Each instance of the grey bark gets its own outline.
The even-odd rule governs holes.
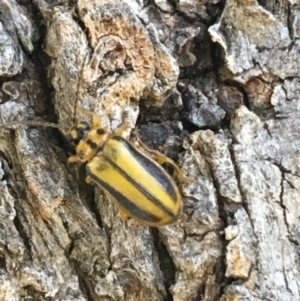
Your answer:
[[[1,81],[0,128],[0,300],[171,300],[178,301],[201,300],[272,300],[289,301],[300,300],[299,249],[299,202],[300,176],[299,59],[300,14],[298,1],[212,0],[202,1],[82,0],[66,2],[0,0],[0,75]],[[70,151],[64,137],[73,124],[75,111],[77,120],[92,122],[81,110],[91,110],[100,117],[104,126],[113,131],[124,120],[134,129],[139,114],[144,117],[140,124],[140,134],[148,134],[148,142],[171,154],[181,152],[178,161],[185,175],[195,178],[192,183],[181,185],[184,201],[183,213],[174,225],[152,229],[133,220],[123,221],[113,203],[97,188],[84,183],[84,169],[67,162]],[[57,121],[61,134],[49,128],[23,125],[29,120],[43,123]]]

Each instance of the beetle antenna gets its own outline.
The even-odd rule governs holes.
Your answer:
[[[19,122],[21,121],[15,122],[11,122],[6,124],[0,125],[0,128],[9,128],[22,125],[37,126],[55,128],[60,129],[64,129],[69,130],[69,128],[63,126],[57,125],[59,124],[49,122],[41,121],[23,120],[23,121]]]
[[[80,89],[83,78],[84,67],[85,67],[89,54],[89,52],[88,51],[82,63],[81,68],[79,73],[79,77],[77,83],[76,96],[74,108],[73,120],[73,124],[77,124],[77,118],[76,113],[77,115],[77,110],[79,99]]]

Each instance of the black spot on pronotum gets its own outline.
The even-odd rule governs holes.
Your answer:
[[[93,142],[93,141],[89,139],[85,142],[90,146],[91,149],[96,149],[97,147],[97,143]]]
[[[104,135],[105,134],[105,130],[101,128],[97,129],[97,134],[100,135]]]

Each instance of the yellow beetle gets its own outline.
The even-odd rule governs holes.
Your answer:
[[[85,110],[84,113],[92,115],[92,128],[85,123],[79,123],[71,129],[70,134],[73,140],[77,143],[76,150],[76,155],[70,157],[68,162],[79,162],[86,163],[87,181],[89,183],[93,182],[99,185],[110,197],[117,205],[123,218],[133,218],[149,226],[161,226],[170,224],[176,221],[181,211],[182,201],[181,195],[177,186],[172,178],[160,165],[166,162],[172,165],[176,173],[178,179],[182,181],[190,181],[183,176],[182,172],[173,160],[156,151],[151,151],[153,159],[146,155],[121,136],[128,125],[124,124],[117,129],[115,133],[110,133],[101,127],[101,123],[99,118],[91,112]]]

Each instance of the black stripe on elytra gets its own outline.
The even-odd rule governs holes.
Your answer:
[[[163,211],[170,216],[174,216],[174,214],[171,210],[164,206],[164,204],[158,199],[148,190],[138,182],[134,179],[125,171],[121,168],[113,161],[108,157],[103,154],[104,157],[111,166],[120,173],[132,184],[143,194],[147,196],[153,203]]]
[[[159,167],[154,164],[145,156],[138,151],[125,139],[120,136],[115,136],[110,139],[112,139],[116,140],[122,143],[131,154],[146,171],[150,174],[162,185],[173,201],[175,204],[177,201],[177,194],[174,186],[169,177],[166,176]]]
[[[142,220],[154,223],[158,223],[162,219],[140,208],[130,200],[114,188],[112,187],[108,184],[100,179],[92,173],[88,165],[86,166],[88,175],[98,184],[103,188],[109,192],[111,196],[117,200],[120,204],[121,206],[127,210],[132,213],[132,215],[137,217]]]

